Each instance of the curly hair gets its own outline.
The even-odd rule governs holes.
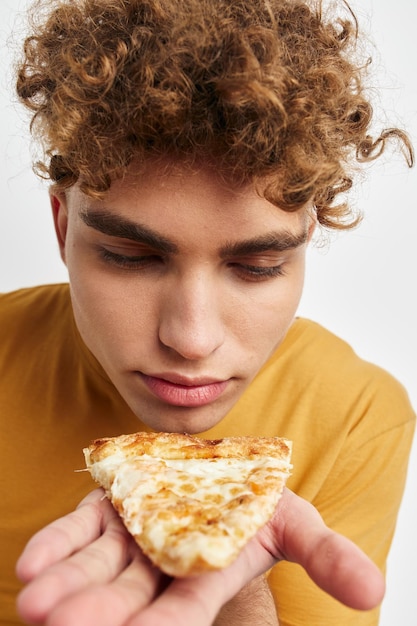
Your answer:
[[[122,177],[132,160],[145,163],[149,158],[172,154],[174,158],[211,161],[221,173],[239,182],[253,182],[266,199],[285,210],[294,211],[312,200],[320,224],[332,228],[348,228],[357,221],[346,201],[335,200],[352,186],[352,164],[372,160],[382,153],[388,137],[400,139],[411,166],[414,154],[407,136],[400,129],[387,129],[375,140],[371,138],[372,107],[365,95],[364,80],[367,64],[356,60],[357,21],[348,4],[342,0],[338,11],[325,11],[318,0],[38,0],[32,7],[32,30],[24,45],[24,56],[18,67],[17,92],[20,99],[33,113],[31,129],[43,146],[44,156],[36,171],[64,190],[78,181],[83,192],[93,197],[101,197],[115,179]]]

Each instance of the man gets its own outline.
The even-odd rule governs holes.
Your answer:
[[[346,344],[314,323],[295,317],[303,286],[305,251],[316,225],[343,229],[357,222],[338,195],[350,189],[352,161],[371,161],[390,137],[400,138],[412,162],[409,140],[395,128],[370,139],[372,110],[364,94],[361,65],[354,63],[348,53],[355,40],[354,18],[343,5],[337,15],[326,17],[319,7],[292,2],[152,1],[51,2],[46,15],[35,5],[34,36],[27,40],[18,80],[18,96],[34,112],[33,129],[45,144],[45,159],[38,169],[51,180],[51,204],[61,255],[68,268],[70,284],[17,292],[3,297],[1,317],[4,414],[9,416],[1,457],[11,489],[1,514],[5,529],[15,529],[6,554],[7,571],[2,582],[6,623],[11,623],[16,586],[10,573],[19,551],[33,532],[71,510],[93,488],[88,476],[73,473],[82,466],[81,448],[95,437],[145,430],[197,433],[211,438],[237,434],[282,435],[294,440],[294,472],[288,486],[303,499],[287,491],[275,517],[228,570],[197,579],[169,581],[147,565],[100,492],[91,493],[77,511],[35,536],[18,563],[19,578],[30,583],[19,599],[20,616],[32,623],[123,624],[277,624],[294,624],[376,624],[383,585],[376,567],[351,543],[328,529],[307,502],[314,503],[328,526],[355,542],[383,570],[398,511],[415,417],[403,388],[386,373],[360,360]],[[21,520],[22,502],[30,515]]]

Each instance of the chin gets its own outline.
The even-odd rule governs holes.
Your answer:
[[[209,430],[217,425],[224,417],[227,411],[222,412],[206,405],[205,407],[165,407],[157,412],[153,411],[147,413],[140,411],[140,415],[146,415],[146,417],[140,417],[141,421],[154,431],[159,432],[185,433],[193,435],[197,435]]]

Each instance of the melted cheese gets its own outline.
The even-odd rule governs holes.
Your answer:
[[[87,449],[85,453],[87,464],[94,479],[105,488],[108,496],[120,514],[126,526],[146,554],[165,572],[174,576],[192,575],[208,569],[226,567],[249,540],[272,516],[291,467],[287,459],[269,456],[256,456],[252,458],[219,457],[209,458],[156,458],[150,455],[126,455],[122,449],[111,449],[107,455],[92,463]]]

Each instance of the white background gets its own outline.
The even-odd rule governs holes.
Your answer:
[[[360,229],[332,238],[324,245],[310,248],[305,292],[299,313],[317,320],[350,342],[359,354],[391,371],[404,384],[417,408],[417,280],[417,169],[408,170],[398,153],[391,152],[370,169],[368,179],[360,183],[353,201],[366,214]],[[66,272],[59,259],[50,217],[46,187],[31,173],[31,157],[24,115],[14,101],[10,64],[12,48],[9,39],[18,11],[26,6],[28,0],[2,0],[0,7],[0,134],[1,139],[0,220],[0,291],[47,282],[66,280]],[[375,45],[373,71],[380,93],[377,102],[377,115],[383,110],[388,125],[406,126],[417,148],[417,84],[416,77],[417,45],[416,41],[417,5],[407,0],[356,0],[351,4]],[[383,605],[381,626],[415,626],[417,610],[417,577],[415,573],[417,561],[417,449],[415,444],[411,460],[408,482],[389,563],[387,595]]]

